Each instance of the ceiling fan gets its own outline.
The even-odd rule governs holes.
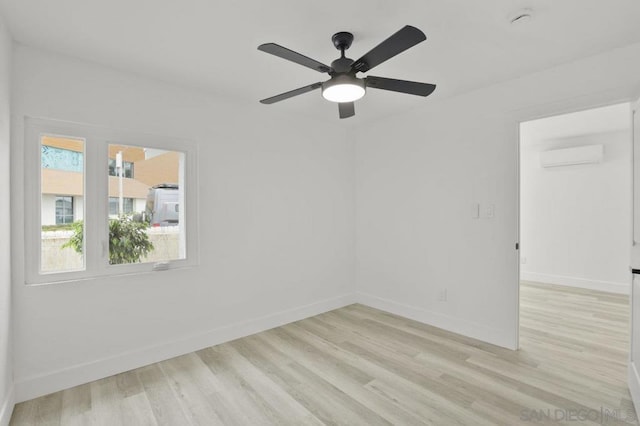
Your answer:
[[[370,76],[358,78],[357,73],[365,73],[391,58],[425,40],[426,36],[422,31],[412,26],[407,25],[392,35],[359,59],[355,61],[345,56],[345,51],[351,46],[354,36],[348,32],[338,32],[332,36],[333,45],[341,52],[341,56],[328,66],[313,59],[274,43],[268,43],[259,45],[257,49],[310,68],[322,73],[329,73],[330,80],[319,82],[271,97],[259,101],[264,104],[271,104],[318,89],[322,89],[322,95],[325,99],[339,104],[339,115],[341,119],[350,117],[355,115],[354,102],[364,96],[367,88],[372,88],[392,91],[428,97],[437,87],[432,84]]]

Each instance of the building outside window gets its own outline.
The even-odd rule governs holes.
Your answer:
[[[41,226],[63,225],[84,219],[84,159],[85,144],[81,139],[64,137],[44,136],[41,142],[40,152],[41,160]],[[122,211],[126,214],[140,213],[144,211],[147,196],[149,189],[156,181],[147,182],[134,179],[135,162],[144,163],[146,159],[144,148],[135,148],[118,145],[110,145],[108,157],[109,193],[109,216],[118,216],[119,188],[115,157],[118,152],[123,152],[123,176],[125,180],[123,188],[124,203]],[[71,204],[71,208],[66,207],[66,214],[59,214],[63,201],[58,201],[62,196],[66,197],[65,206]],[[146,166],[141,166],[143,180],[146,174]]]
[[[41,226],[66,225],[84,219],[84,162],[85,142],[80,138],[71,138],[43,136],[40,146],[40,154],[41,176],[40,184],[41,192]]]

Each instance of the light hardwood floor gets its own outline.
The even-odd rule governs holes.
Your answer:
[[[628,346],[628,298],[624,296],[524,282],[521,287],[521,350],[510,351],[360,305],[354,305],[244,338],[16,405],[11,425],[247,425],[288,424],[409,425],[432,424],[438,425],[595,424],[622,425],[633,411],[625,381]]]

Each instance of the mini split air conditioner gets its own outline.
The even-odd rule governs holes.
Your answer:
[[[540,163],[541,167],[546,168],[576,165],[601,163],[603,160],[604,149],[603,145],[587,145],[589,146],[584,146],[546,151],[540,153]]]

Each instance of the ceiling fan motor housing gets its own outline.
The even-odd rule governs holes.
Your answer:
[[[331,67],[333,70],[332,74],[348,73],[351,72],[351,67],[353,60],[349,58],[345,57],[341,57],[331,62]],[[355,75],[355,71],[351,74]]]
[[[354,37],[352,33],[348,32],[338,32],[332,36],[332,41],[336,49],[343,51],[349,49],[353,41]]]
[[[331,67],[333,71],[331,74],[347,73],[351,71],[353,60],[345,57],[345,50],[349,49],[353,41],[354,37],[352,33],[348,32],[338,32],[332,36],[332,41],[334,45],[337,49],[341,51],[341,57],[335,60],[331,63]]]

